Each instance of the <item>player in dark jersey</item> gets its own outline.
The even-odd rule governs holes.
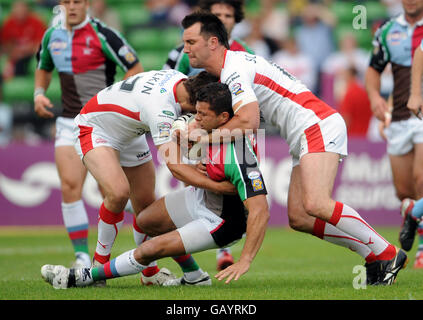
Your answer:
[[[239,260],[216,275],[217,280],[226,279],[226,283],[235,280],[247,272],[263,241],[269,216],[268,206],[266,196],[267,192],[255,153],[248,138],[244,137],[239,140],[218,146],[210,146],[207,155],[207,171],[210,178],[218,181],[227,180],[233,183],[237,190],[237,195],[223,195],[207,192],[203,189],[189,187],[169,194],[155,202],[138,215],[137,224],[148,234],[154,237],[136,248],[126,252],[101,267],[70,269],[60,266],[44,265],[41,271],[43,278],[56,288],[80,287],[90,285],[101,280],[130,275],[141,272],[152,260],[226,246],[239,240],[246,233],[245,243]],[[210,131],[228,121],[233,116],[231,95],[226,84],[212,83],[199,90],[198,95],[196,120],[200,128]],[[201,285],[201,282],[190,282],[183,278],[168,281],[164,286],[181,285]]]
[[[35,75],[34,110],[41,118],[51,118],[55,116],[49,109],[54,107],[46,95],[54,68],[58,71],[62,93],[62,113],[56,120],[55,159],[61,183],[62,199],[61,205],[64,223],[74,248],[76,258],[75,265],[90,266],[91,262],[88,250],[88,233],[89,221],[82,198],[82,191],[87,172],[74,148],[74,135],[75,125],[73,120],[87,101],[99,91],[113,83],[117,64],[125,73],[125,78],[143,71],[135,52],[120,34],[109,28],[100,21],[90,17],[87,13],[89,5],[89,0],[61,0],[62,10],[54,20],[51,27],[45,32],[37,55],[38,63]],[[154,172],[154,165],[146,163],[145,167],[146,173]],[[146,206],[154,200],[154,194],[146,198]]]
[[[372,111],[376,118],[385,123],[384,133],[387,141],[387,152],[389,156],[392,172],[393,182],[398,199],[402,201],[400,209],[402,216],[406,219],[407,212],[411,211],[415,200],[423,198],[423,127],[421,121],[406,107],[410,95],[411,65],[414,59],[414,55],[423,38],[423,0],[416,1],[402,1],[404,12],[398,16],[388,20],[379,27],[375,34],[373,42],[373,50],[369,66],[366,73],[366,87],[371,104]],[[392,95],[393,101],[393,109],[391,110],[387,102],[380,94],[381,74],[389,63],[392,67],[394,86]],[[415,268],[423,268],[423,222],[419,227],[419,244],[414,265]],[[400,235],[401,247],[408,252],[412,247],[414,237]]]

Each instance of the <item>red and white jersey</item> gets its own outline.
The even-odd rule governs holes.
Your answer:
[[[265,121],[279,128],[280,134],[288,143],[292,147],[297,143],[304,130],[337,112],[317,97],[300,81],[276,64],[261,57],[244,52],[238,52],[226,50],[224,62],[220,77],[221,82],[228,85],[232,95],[232,102],[233,106],[240,102],[240,107],[235,112],[244,105],[255,101],[259,102],[260,113]]]
[[[124,81],[118,82],[102,90],[87,103],[76,117],[75,122],[77,126],[91,128],[99,134],[103,133],[117,145],[127,144],[134,138],[150,131],[155,145],[163,144],[171,139],[171,128],[175,119],[181,115],[181,109],[176,97],[176,85],[188,76],[176,70],[162,70],[145,72],[134,75]]]

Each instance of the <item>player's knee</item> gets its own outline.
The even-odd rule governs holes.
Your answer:
[[[75,180],[77,179],[72,179],[62,178],[61,185],[61,189],[63,196],[68,198],[71,197],[76,198],[80,198],[82,193],[82,189],[83,183],[80,181]]]
[[[329,203],[326,199],[314,197],[304,197],[303,200],[303,206],[306,213],[310,216],[321,218],[325,217],[326,215],[327,208],[326,204]]]
[[[130,194],[129,187],[128,188],[124,187],[115,187],[113,188],[105,191],[105,197],[107,198],[108,202],[115,204],[122,204],[125,206],[129,198]]]
[[[305,229],[305,220],[300,217],[290,216],[289,214],[289,224],[290,228],[291,228],[296,231],[304,231]]]

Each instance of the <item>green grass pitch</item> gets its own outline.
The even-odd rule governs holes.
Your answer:
[[[250,300],[421,300],[423,296],[423,270],[412,269],[416,247],[408,253],[410,261],[406,269],[400,271],[396,282],[393,286],[361,287],[354,286],[354,279],[360,275],[353,272],[354,266],[361,266],[365,263],[358,255],[346,249],[333,245],[309,235],[293,231],[287,228],[269,228],[262,247],[248,272],[240,280],[225,284],[214,279],[212,287],[184,287],[170,288],[141,286],[139,275],[109,280],[106,288],[74,288],[66,290],[56,290],[42,280],[39,270],[43,264],[61,264],[69,266],[73,258],[71,246],[64,228],[56,227],[25,228],[21,227],[1,227],[0,232],[0,300]],[[124,226],[117,237],[111,258],[134,247],[132,232],[129,226]],[[216,275],[216,250],[210,250],[193,255],[200,266],[212,276]],[[376,228],[378,232],[394,244],[398,245],[398,228]],[[173,260],[167,258],[159,261],[159,266],[167,267],[177,275],[181,275],[180,269]],[[91,228],[90,233],[90,250],[93,251],[96,240],[96,228]],[[238,258],[242,249],[243,240],[232,247],[233,255]]]

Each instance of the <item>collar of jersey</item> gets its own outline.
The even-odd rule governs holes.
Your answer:
[[[395,19],[397,23],[398,23],[403,26],[410,26],[410,24],[406,21],[404,13],[401,13],[403,14],[398,15],[396,19]],[[417,21],[415,25],[418,26],[419,26],[423,25],[423,18],[418,21]]]

